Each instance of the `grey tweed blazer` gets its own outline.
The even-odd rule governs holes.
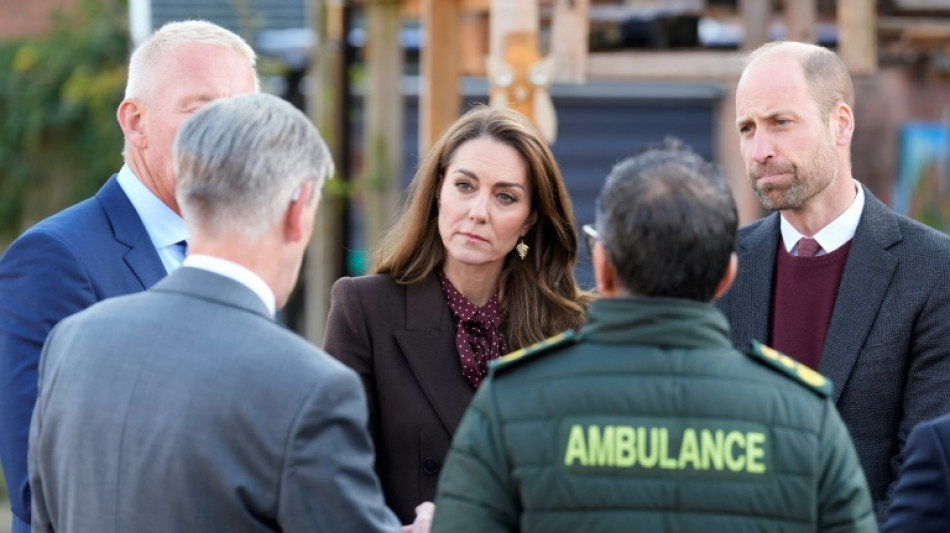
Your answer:
[[[850,432],[869,483],[879,519],[883,521],[901,459],[901,449],[909,433],[916,423],[950,412],[950,237],[892,211],[865,188],[865,206],[847,259],[822,354],[819,371],[834,382],[833,399]],[[768,341],[775,260],[780,238],[779,215],[775,213],[738,231],[739,274],[735,284],[716,304],[730,320],[734,344],[741,349],[747,348],[750,339]]]
[[[29,465],[33,497],[33,531],[122,533],[328,531],[399,532],[399,522],[383,502],[379,483],[373,471],[374,453],[366,427],[365,396],[355,373],[272,320],[263,303],[250,289],[230,278],[184,266],[146,292],[107,300],[61,322],[47,339],[40,365],[40,392],[31,427]]]

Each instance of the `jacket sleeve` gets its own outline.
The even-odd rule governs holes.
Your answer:
[[[302,404],[287,444],[284,467],[281,474],[278,519],[283,531],[312,531],[397,532],[401,530],[398,520],[384,502],[379,481],[375,473],[373,447],[366,430],[365,399],[355,374],[347,370],[328,373]]]
[[[440,477],[436,499],[436,508],[431,531],[452,533],[519,532],[520,510],[516,484],[512,476],[502,437],[501,422],[494,404],[493,380],[490,376],[480,387],[462,420],[455,436]]]
[[[950,451],[935,430],[933,424],[925,423],[918,426],[912,431],[904,449],[904,460],[900,476],[897,482],[892,503],[889,509],[887,521],[881,530],[885,533],[899,533],[904,532],[925,533],[950,532]]]
[[[821,471],[819,479],[818,509],[819,523],[818,531],[826,533],[831,532],[878,532],[878,525],[866,479],[847,429],[831,401],[827,400],[824,404],[824,413],[819,438],[819,455]]]
[[[31,494],[28,483],[27,450],[31,417],[37,395],[38,364],[42,347],[49,332],[60,320],[93,304],[96,300],[91,281],[78,259],[67,245],[54,236],[41,231],[29,231],[14,242],[0,258],[0,429],[0,457],[13,512],[20,520],[29,523]]]
[[[950,263],[942,273],[934,278],[935,282],[913,326],[907,373],[904,379],[903,414],[898,430],[898,441],[901,451],[892,460],[891,465],[894,481],[901,468],[904,445],[912,429],[923,421],[930,420],[950,412],[950,387],[946,386],[950,378],[950,336],[950,285],[946,281],[950,275]],[[895,481],[888,486],[887,497],[884,501],[876,503],[880,516],[892,499]]]
[[[29,451],[28,455],[29,481],[32,494],[31,509],[31,531],[36,532],[50,533],[54,530],[48,507],[49,502],[43,484],[43,472],[44,462],[41,458],[43,454],[42,444],[45,404],[42,397],[38,397],[33,412],[29,435]],[[38,386],[43,387],[45,382],[49,379],[48,360],[49,347],[56,333],[55,327],[51,332],[42,350],[38,371],[39,377]]]
[[[368,426],[374,442],[378,442],[378,416],[376,386],[376,381],[371,343],[369,338],[363,306],[357,285],[352,278],[344,277],[334,283],[331,293],[331,305],[329,310],[324,343],[325,351],[355,371],[361,379],[365,392],[368,414]]]

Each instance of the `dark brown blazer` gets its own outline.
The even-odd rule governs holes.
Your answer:
[[[434,499],[438,476],[455,431],[475,391],[463,376],[454,340],[456,327],[436,274],[415,285],[398,285],[389,275],[374,275],[356,278],[343,277],[333,285],[324,349],[357,372],[362,378],[366,391],[369,413],[369,428],[376,446],[376,466],[387,502],[403,523],[413,522],[415,505]]]

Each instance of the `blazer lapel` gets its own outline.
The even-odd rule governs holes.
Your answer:
[[[840,284],[819,367],[819,371],[831,379],[834,384],[833,401],[838,400],[878,313],[899,261],[888,249],[903,238],[898,225],[890,210],[865,188],[865,204],[864,211],[852,242]]]
[[[454,343],[455,333],[454,323],[436,276],[430,276],[425,282],[407,287],[406,309],[407,329],[395,332],[397,341],[423,391],[449,434],[453,435],[474,393],[474,388],[464,379]]]
[[[733,308],[737,316],[745,316],[748,320],[735,320],[733,337],[746,344],[749,339],[754,339],[764,343],[768,342],[770,313],[775,259],[779,239],[778,214],[773,214],[751,230],[739,243],[739,272],[737,279],[738,283],[730,291],[735,290]]]
[[[113,229],[115,240],[129,247],[124,257],[126,264],[142,284],[143,289],[148,289],[167,274],[163,264],[139,216],[126,195],[119,185],[114,174],[97,193],[96,197],[102,206]]]

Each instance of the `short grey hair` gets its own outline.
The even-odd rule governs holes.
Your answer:
[[[204,106],[184,122],[176,136],[173,150],[177,176],[177,198],[185,220],[190,229],[214,236],[237,233],[250,240],[258,239],[271,230],[283,215],[287,206],[302,185],[309,181],[314,182],[314,194],[311,201],[315,201],[324,182],[333,172],[333,164],[329,150],[316,128],[304,113],[278,97],[266,94],[248,94],[232,98],[216,100]]]
[[[151,67],[156,64],[160,56],[177,47],[188,44],[204,44],[223,47],[233,50],[246,58],[254,72],[255,88],[259,91],[259,82],[255,67],[256,63],[256,54],[247,42],[235,33],[210,22],[202,20],[188,20],[167,23],[155,32],[134,51],[130,58],[125,95],[126,99],[136,98],[150,101],[152,88],[156,85],[150,78]]]

